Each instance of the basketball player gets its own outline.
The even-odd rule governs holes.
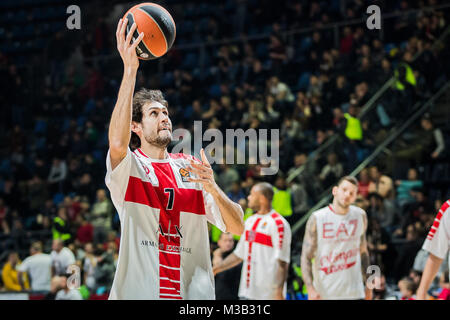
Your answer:
[[[303,277],[308,293],[308,299],[312,300],[325,299],[371,299],[371,290],[365,288],[366,274],[369,263],[369,257],[366,239],[367,219],[365,211],[355,206],[351,205],[357,197],[357,179],[348,175],[339,180],[332,190],[333,203],[312,213],[307,223],[302,249],[301,260],[301,266]]]
[[[427,292],[440,267],[450,248],[450,198],[442,206],[439,211],[423,245],[423,249],[430,253],[426,263],[416,297],[422,300],[426,299]],[[449,259],[449,267],[450,265],[450,257]]]
[[[201,150],[202,163],[187,154],[168,154],[167,145],[172,141],[172,128],[167,103],[159,90],[141,90],[133,97],[137,72],[139,63],[135,50],[136,46],[142,39],[143,33],[131,44],[131,39],[136,27],[135,23],[125,38],[126,19],[119,21],[116,33],[117,47],[124,64],[124,72],[115,107],[112,114],[109,130],[109,150],[107,156],[107,171],[105,181],[119,215],[121,224],[121,240],[117,267],[109,299],[214,299],[214,280],[211,266],[207,220],[223,231],[239,235],[243,232],[243,213],[241,207],[227,198],[214,181],[214,174],[203,150]],[[141,146],[132,152],[129,146],[132,132]]]
[[[268,183],[259,183],[253,186],[248,197],[248,206],[257,213],[245,220],[245,233],[240,239],[234,252],[228,256],[218,265],[214,269],[215,274],[231,268],[243,261],[239,291],[240,299],[263,300],[283,300],[286,295],[286,282],[290,257],[291,233],[290,226],[283,217],[272,209],[271,205],[274,192],[272,186]]]

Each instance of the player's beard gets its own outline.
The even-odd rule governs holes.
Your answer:
[[[166,148],[172,141],[172,134],[169,130],[169,134],[165,134],[162,136],[159,134],[160,132],[157,133],[156,136],[150,136],[152,135],[146,136],[145,135],[145,139],[149,144],[162,148]]]
[[[337,202],[340,207],[344,209],[348,209],[350,205],[350,203],[347,205],[346,206],[345,201],[340,201],[338,200]]]

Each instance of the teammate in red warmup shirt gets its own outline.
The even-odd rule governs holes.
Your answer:
[[[288,222],[278,213],[272,209],[273,187],[268,183],[258,183],[253,186],[248,197],[248,206],[257,213],[245,220],[245,231],[238,243],[234,252],[214,267],[215,274],[229,269],[243,261],[239,290],[240,299],[259,300],[283,300],[286,295],[286,281],[290,257],[291,231]]]

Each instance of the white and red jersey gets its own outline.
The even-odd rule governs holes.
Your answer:
[[[221,230],[225,232],[225,226],[218,207],[211,195],[203,190],[200,184],[185,181],[189,174],[186,168],[193,157],[183,154],[169,154],[169,158],[161,160],[151,159],[138,148],[133,152],[128,148],[126,156],[115,169],[111,171],[110,154],[109,150],[107,157],[107,171],[105,182],[111,193],[112,200],[118,212],[121,224],[121,239],[117,267],[109,299],[215,299],[214,281],[211,263],[207,220]]]
[[[268,300],[272,299],[273,289],[279,260],[289,263],[290,259],[291,231],[289,223],[278,213],[273,210],[266,214],[255,214],[249,217],[245,222],[245,230],[236,247],[234,254],[243,260],[243,264],[239,290],[239,297],[258,300]],[[284,296],[286,293],[286,285],[285,283]]]
[[[323,299],[331,300],[340,299],[365,299],[365,287],[363,282],[361,266],[360,247],[361,237],[364,232],[364,219],[365,211],[358,207],[351,205],[348,212],[344,215],[336,214],[331,205],[316,211],[312,214],[315,220],[317,229],[317,249],[313,266],[313,286]]]
[[[438,213],[423,245],[423,249],[431,253],[439,258],[444,259],[447,255],[448,251],[450,247],[450,199],[443,204]],[[449,267],[450,265],[450,256],[449,258]]]

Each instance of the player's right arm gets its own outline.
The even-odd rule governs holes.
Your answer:
[[[311,215],[307,221],[305,233],[302,246],[301,261],[301,267],[303,280],[307,288],[309,300],[317,300],[321,298],[319,294],[315,289],[313,285],[313,281],[312,260],[314,258],[317,248],[317,229],[315,215]]]
[[[444,260],[430,253],[425,266],[421,279],[419,287],[417,291],[417,300],[425,300],[427,297],[427,292],[433,280],[436,276],[443,261]]]
[[[230,253],[227,257],[218,264],[217,265],[213,267],[213,271],[214,275],[232,268],[242,262],[243,260],[235,254],[234,253]]]
[[[135,87],[136,76],[139,65],[139,61],[135,49],[144,36],[142,31],[138,37],[132,44],[131,41],[133,34],[136,29],[136,25],[134,24],[125,38],[125,32],[128,21],[126,18],[119,20],[116,32],[117,48],[123,61],[124,71],[122,80],[118,95],[118,98],[111,117],[108,135],[112,171],[124,159],[127,154],[127,150],[131,136],[132,106],[133,95]]]

